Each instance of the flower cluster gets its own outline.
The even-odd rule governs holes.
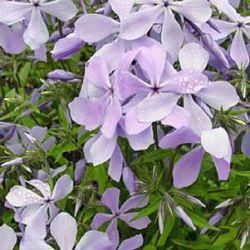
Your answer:
[[[70,250],[119,250],[150,249],[171,247],[167,241],[178,217],[188,226],[180,234],[183,240],[172,238],[173,245],[196,249],[201,244],[207,249],[223,249],[226,242],[231,249],[243,248],[246,244],[250,230],[249,165],[250,150],[249,99],[250,18],[245,1],[215,0],[113,0],[101,1],[43,0],[15,1],[1,0],[0,5],[0,43],[6,63],[1,59],[0,63],[5,86],[1,88],[3,97],[0,120],[1,166],[0,184],[6,189],[3,208],[11,214],[10,219],[3,216],[0,232],[0,245],[2,250],[11,250],[18,245],[20,250],[49,250],[53,249]],[[203,236],[209,230],[220,233],[216,225],[224,219],[231,225],[223,228],[228,234],[223,240],[217,235],[209,240]],[[207,206],[194,196],[200,197],[207,202],[209,210],[217,202],[219,211],[207,221],[198,215]],[[187,231],[201,229],[200,238],[193,247],[187,241],[192,240]],[[110,213],[105,212],[107,207]]]

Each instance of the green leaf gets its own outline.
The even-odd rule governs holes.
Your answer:
[[[239,176],[250,178],[250,171],[243,171],[231,170],[231,173]]]

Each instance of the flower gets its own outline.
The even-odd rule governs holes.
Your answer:
[[[104,205],[111,210],[112,214],[101,213],[97,213],[93,219],[91,226],[92,229],[98,229],[102,224],[106,222],[111,221],[106,231],[109,237],[115,245],[118,245],[119,239],[119,233],[117,227],[117,223],[118,219],[121,219],[131,227],[137,229],[143,229],[147,227],[151,220],[147,216],[134,220],[133,220],[138,214],[138,212],[127,212],[130,210],[136,208],[140,208],[146,206],[148,200],[142,195],[134,196],[130,198],[119,208],[119,202],[120,190],[116,188],[107,188],[104,193],[101,200],[103,205]]]
[[[249,55],[247,51],[243,36],[244,33],[250,39],[250,25],[248,25],[250,21],[249,17],[243,17],[237,13],[235,9],[227,1],[215,0],[210,1],[217,7],[219,11],[225,13],[231,22],[226,21],[213,18],[211,22],[216,26],[220,33],[218,38],[225,38],[229,36],[229,34],[236,32],[234,37],[230,48],[230,52],[231,58],[235,61],[237,66],[240,70],[242,68],[246,69],[249,64]]]
[[[2,249],[5,250],[12,250],[14,247],[17,241],[17,238],[15,233],[13,229],[5,224],[0,227],[0,244]]]
[[[50,220],[58,213],[58,208],[54,205],[57,201],[62,199],[68,195],[72,191],[73,187],[73,183],[68,175],[62,175],[57,181],[52,192],[48,184],[43,182],[39,180],[34,180],[26,181],[26,183],[36,188],[42,195],[39,195],[33,191],[30,190],[25,187],[21,186],[16,186],[12,187],[6,197],[6,199],[12,206],[17,207],[26,207],[26,209],[22,212],[26,213],[27,218],[30,223],[36,214],[43,208],[50,211]]]
[[[42,16],[42,12],[49,14],[57,18],[62,21],[67,21],[76,15],[77,11],[75,6],[71,0],[57,0],[49,2],[46,2],[38,0],[32,0],[28,3],[9,1],[4,1],[0,3],[1,11],[1,16],[0,21],[6,24],[11,25],[29,17],[30,19],[29,23],[25,31],[23,36],[25,43],[29,45],[33,49],[39,49],[49,38],[49,34],[47,28],[45,24]]]

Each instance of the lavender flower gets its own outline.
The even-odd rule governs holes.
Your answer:
[[[137,216],[137,212],[127,212],[130,210],[136,208],[140,208],[146,206],[148,200],[143,196],[136,196],[129,198],[119,209],[119,202],[120,190],[116,188],[108,188],[104,193],[101,200],[104,205],[109,208],[112,213],[113,214],[97,213],[95,216],[91,224],[91,229],[98,229],[102,224],[106,222],[111,221],[111,222],[106,231],[109,237],[115,245],[118,245],[119,239],[119,233],[117,227],[117,223],[118,219],[121,219],[131,227],[137,229],[143,229],[147,227],[151,220],[146,216],[136,220],[132,220]]]

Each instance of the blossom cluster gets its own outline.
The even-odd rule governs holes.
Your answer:
[[[187,225],[186,231],[201,229],[201,238],[209,229],[219,231],[216,225],[227,216],[231,219],[234,211],[243,210],[243,219],[236,218],[233,224],[239,224],[239,230],[229,230],[229,239],[240,238],[232,250],[246,247],[250,228],[250,204],[249,179],[249,159],[250,155],[249,90],[248,72],[250,61],[250,16],[240,9],[245,9],[243,1],[221,0],[115,0],[101,1],[43,0],[13,1],[1,0],[0,5],[0,43],[4,57],[16,60],[31,60],[37,65],[45,65],[42,69],[46,74],[46,79],[35,70],[40,86],[32,86],[32,92],[28,100],[23,101],[22,97],[30,84],[26,75],[16,72],[15,62],[13,68],[13,81],[18,82],[14,93],[6,95],[3,87],[3,114],[0,118],[1,152],[1,185],[6,188],[3,207],[13,215],[10,220],[3,219],[4,224],[0,228],[0,249],[11,250],[18,246],[20,250],[48,250],[52,249],[71,250],[126,250],[161,247],[167,247],[167,240],[177,217]],[[217,201],[217,211],[208,222],[194,214],[191,209],[204,209],[207,198]],[[203,202],[198,199],[199,193],[195,185],[214,192],[228,190],[225,196],[200,195]],[[230,173],[234,175],[233,181],[242,187],[230,194]],[[210,242],[217,244],[214,249],[223,249],[216,238]],[[16,178],[10,184],[7,178]],[[182,245],[176,239],[173,244]],[[81,85],[80,92],[74,88]],[[12,76],[6,73],[5,80]],[[209,244],[203,249],[212,249]],[[18,105],[10,112],[13,105]]]

